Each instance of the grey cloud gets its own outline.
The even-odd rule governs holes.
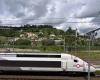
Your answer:
[[[90,31],[94,30],[94,28],[92,27],[87,28],[89,27],[80,29],[80,32],[85,33],[89,32]]]
[[[37,18],[42,16],[46,14],[44,13],[48,12],[45,10],[47,10],[46,6],[49,0],[42,0],[44,1],[40,0],[38,2],[35,0],[31,1],[33,0],[5,0],[6,6],[7,4],[9,8],[9,12],[13,15],[17,17],[28,18],[26,19],[33,17],[33,18]],[[33,14],[35,15],[30,15],[30,13]],[[35,3],[30,3],[30,2],[34,2]]]
[[[50,0],[44,0],[44,2],[41,1],[38,5],[34,6],[34,9],[36,13],[35,16],[39,17],[44,16],[45,16],[45,15],[47,11],[47,5],[49,1]]]
[[[99,27],[100,23],[100,15],[99,15],[92,20],[92,21],[94,24],[98,24]]]
[[[79,20],[74,20],[74,18],[71,19],[70,17],[78,17],[80,19],[84,19],[89,17],[93,17],[95,18],[91,21],[95,24],[97,24],[96,21],[100,21],[100,0],[0,0],[0,18],[9,19],[7,20],[11,19],[15,19],[16,20],[8,21],[0,21],[6,24],[12,24],[10,23],[17,24],[25,24],[29,23],[31,24],[35,23],[39,24],[37,23],[51,24],[60,29],[66,30],[64,29],[66,29],[70,26],[72,26],[72,28],[75,28],[78,23],[66,23],[70,21],[78,22],[77,21],[79,22]],[[92,30],[92,27],[88,26],[84,27],[80,25],[79,29],[80,29],[81,32],[85,32],[85,31],[90,29],[91,28]],[[86,21],[88,21],[87,19]]]
[[[84,4],[81,8],[77,14],[77,17],[85,18],[86,17],[95,17],[100,14],[100,0],[84,0],[84,2],[83,0]]]
[[[2,24],[2,21],[0,21],[0,24]]]

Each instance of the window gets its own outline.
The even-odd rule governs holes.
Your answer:
[[[50,58],[61,58],[61,55],[33,55],[23,54],[25,55],[21,54],[17,54],[17,57],[43,57],[47,58],[45,57]]]
[[[76,59],[74,59],[74,62],[78,62],[78,60]]]
[[[0,64],[1,66],[10,67],[50,67],[61,68],[61,61],[12,61],[4,60],[0,60]]]

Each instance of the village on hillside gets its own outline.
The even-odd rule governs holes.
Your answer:
[[[75,30],[70,27],[65,31],[57,29],[50,25],[25,25],[20,27],[16,27],[2,26],[0,29],[0,46],[3,50],[6,49],[11,49],[11,51],[14,47],[15,51],[17,49],[30,49],[37,51],[46,51],[50,52],[48,51],[60,52],[64,52],[64,48],[66,48],[66,51],[71,51],[76,49],[76,48],[80,50],[81,48],[81,50],[85,50],[89,49],[87,48],[89,40],[90,39],[86,36],[82,35],[78,32],[76,33],[76,30]],[[92,49],[98,49],[96,50],[100,49],[100,38],[98,38],[94,39],[91,42]],[[94,40],[96,41],[94,43]],[[77,34],[77,36],[75,35]],[[77,46],[76,44],[77,42]]]

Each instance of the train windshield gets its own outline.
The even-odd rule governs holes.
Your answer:
[[[78,62],[78,60],[76,59],[74,59],[74,62]]]

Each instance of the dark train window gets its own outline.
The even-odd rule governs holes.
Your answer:
[[[10,61],[4,60],[0,60],[0,64],[1,66],[10,67],[55,67],[60,68],[61,66],[61,61]]]
[[[78,60],[74,59],[74,62],[78,62]]]
[[[30,55],[26,54],[28,55],[24,54],[25,55],[21,54],[17,54],[17,57],[41,57],[54,58],[61,58],[61,55]]]

